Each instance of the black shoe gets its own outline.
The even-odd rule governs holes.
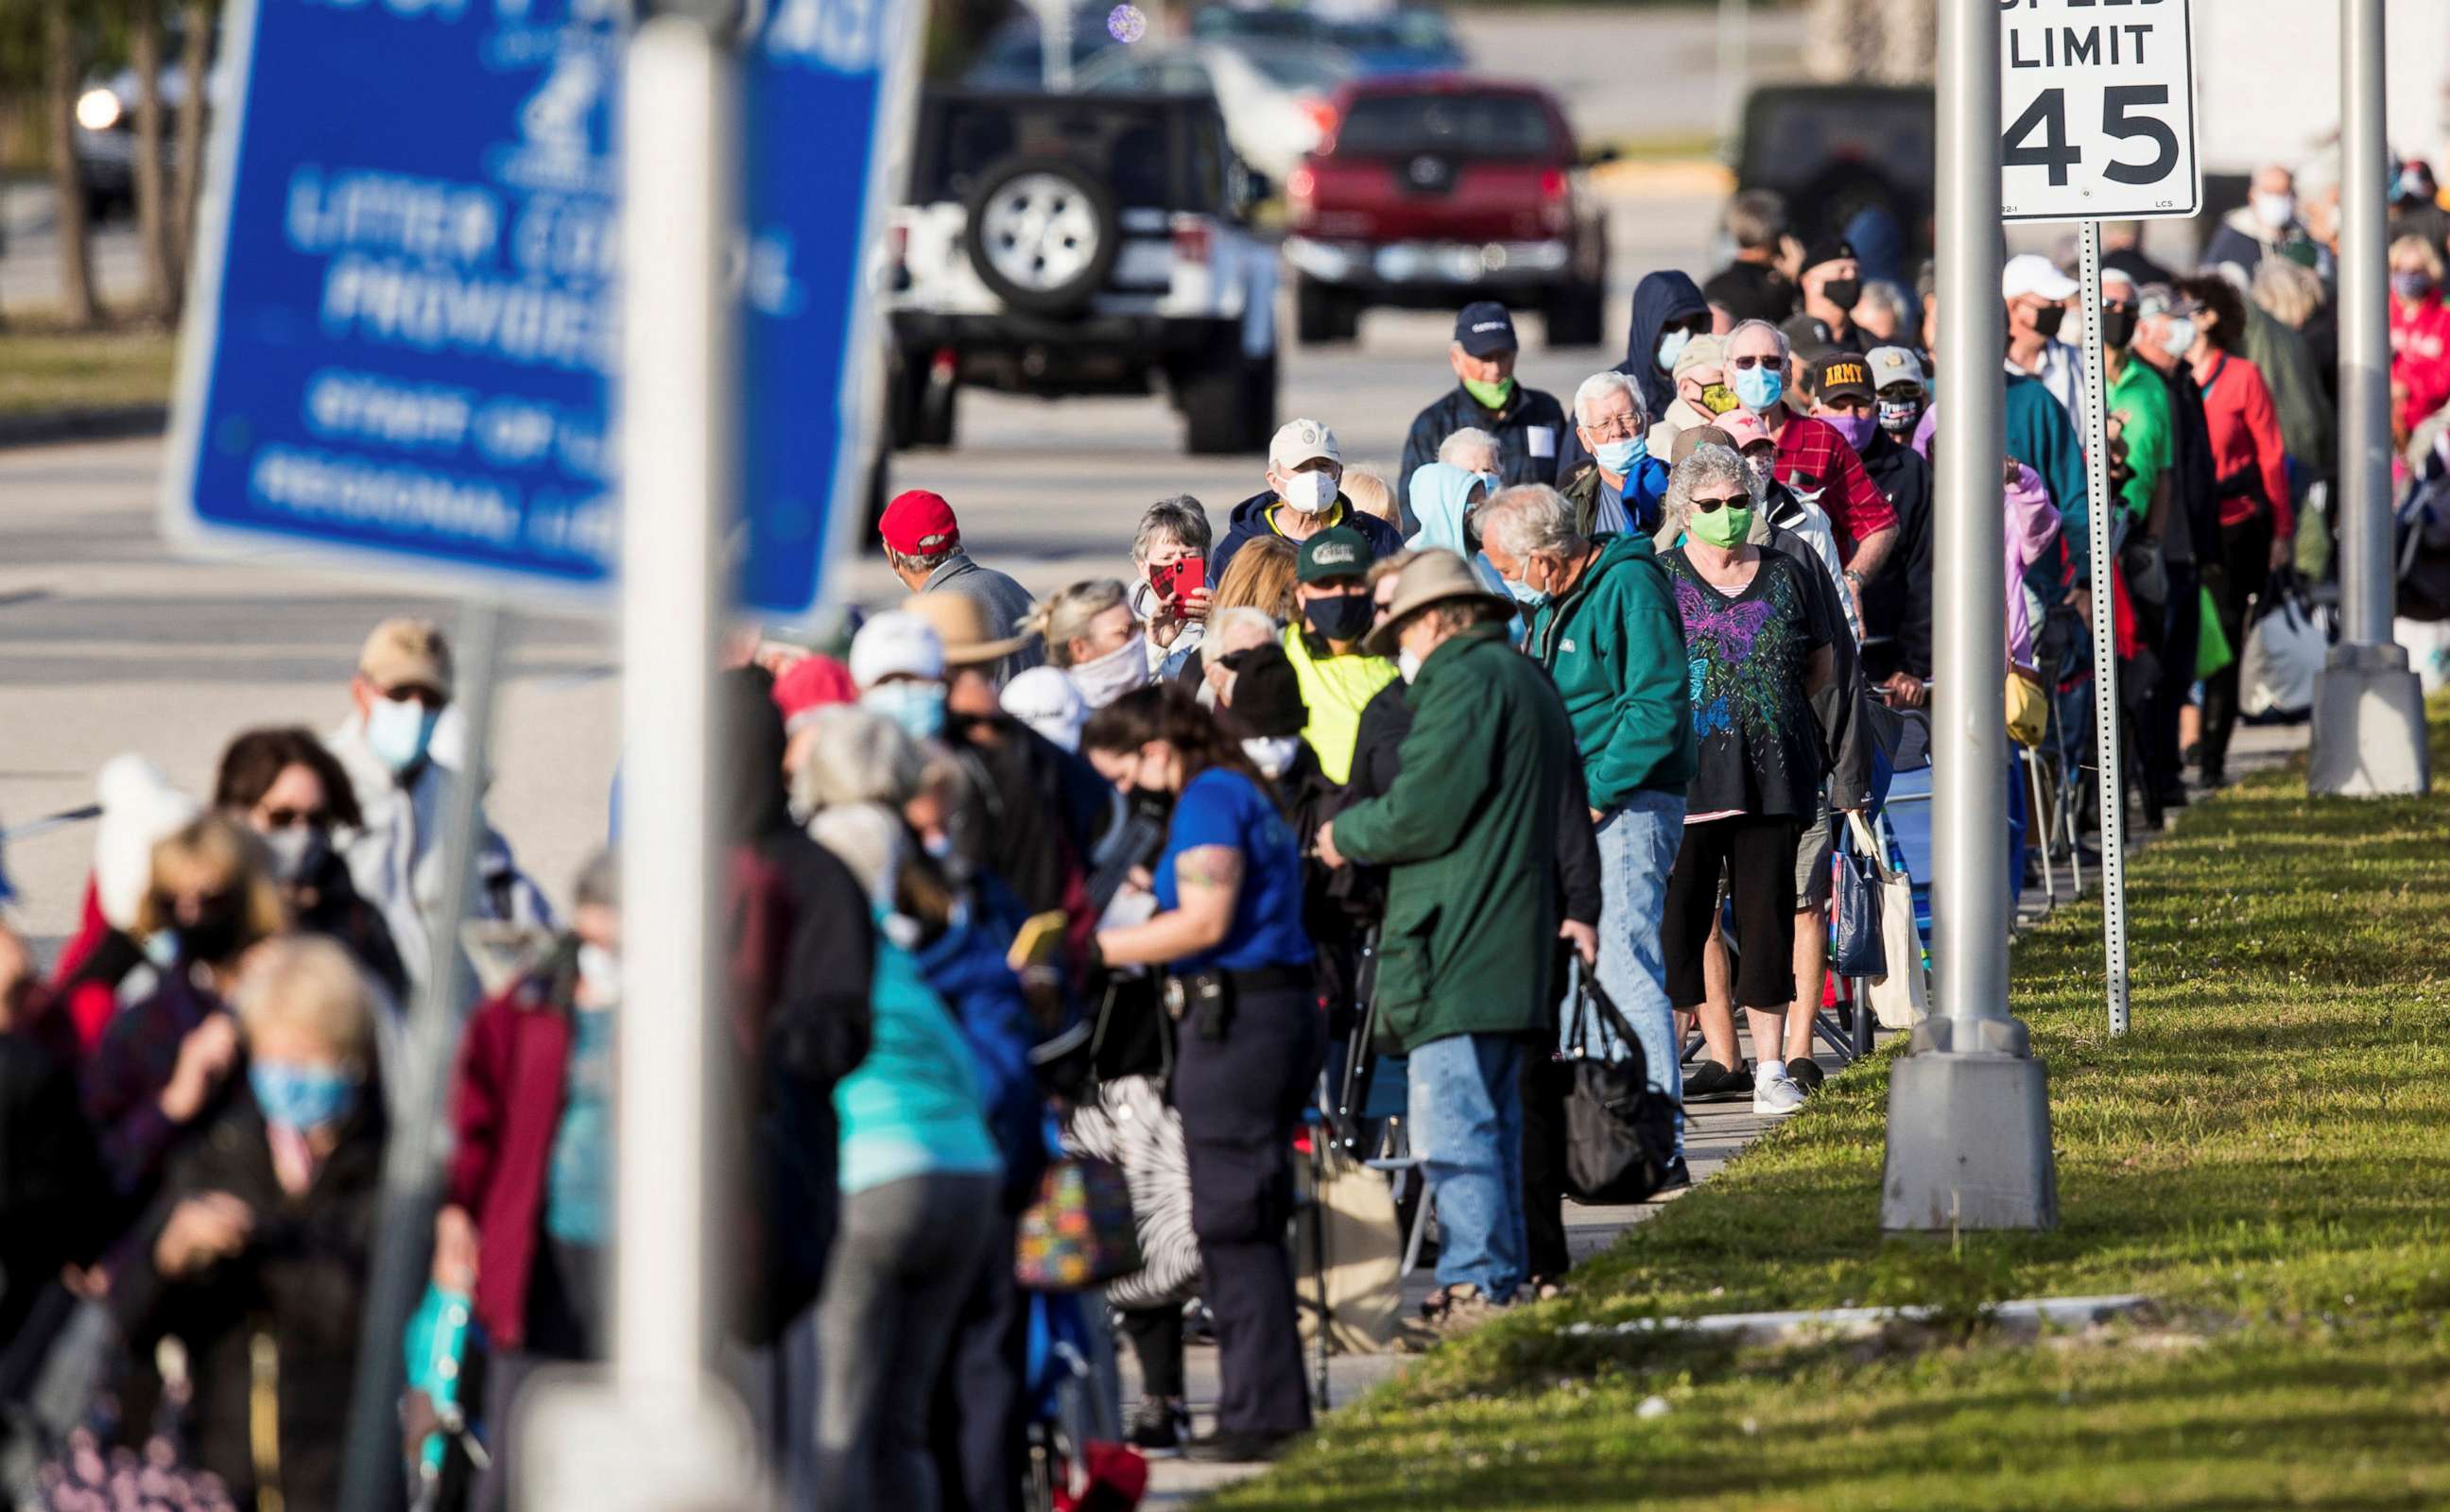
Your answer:
[[[2157,799],[2164,809],[2178,809],[2189,806],[2191,795],[2184,781],[2163,785]]]
[[[1685,1075],[1682,1084],[1682,1096],[1685,1103],[1724,1101],[1750,1097],[1754,1087],[1754,1075],[1748,1067],[1727,1068],[1705,1058]]]
[[[1182,1457],[1189,1462],[1210,1464],[1254,1464],[1274,1461],[1293,1436],[1252,1431],[1220,1431],[1208,1436],[1192,1438],[1182,1450]]]
[[[1667,1168],[1659,1186],[1653,1195],[1692,1186],[1693,1180],[1686,1159],[1682,1156],[1676,1156]]]
[[[1129,1444],[1148,1458],[1175,1458],[1181,1453],[1183,1442],[1189,1433],[1190,1420],[1187,1410],[1179,1401],[1150,1395],[1142,1398],[1133,1417],[1128,1434]]]
[[[1812,1057],[1802,1056],[1787,1060],[1787,1074],[1807,1095],[1817,1092],[1825,1080],[1825,1073]]]

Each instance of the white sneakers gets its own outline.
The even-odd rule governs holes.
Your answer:
[[[1792,1114],[1805,1101],[1805,1091],[1780,1067],[1774,1074],[1765,1069],[1757,1072],[1751,1109],[1756,1116],[1779,1117]]]

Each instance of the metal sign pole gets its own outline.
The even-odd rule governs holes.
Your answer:
[[[2363,796],[2421,794],[2429,788],[2429,760],[2421,683],[2391,631],[2395,590],[2386,246],[2385,186],[2392,178],[2385,137],[2384,0],[2342,0],[2342,217],[2339,267],[2341,447],[2342,636],[2317,684],[2307,785],[2313,793]]]
[[[2110,472],[2106,359],[2101,325],[2101,256],[2099,221],[2088,220],[2080,223],[2081,296],[2085,308],[2083,349],[2086,388],[2084,415],[2090,550],[2090,610],[2099,821],[2109,1032],[2115,1037],[2129,1028],[2129,974],[2124,859],[2124,794],[2113,587],[2115,550]]]
[[[1936,707],[1934,725],[1935,1015],[1914,1029],[1910,1052],[1892,1069],[1881,1212],[1883,1229],[1918,1231],[2051,1228],[2057,1219],[2046,1077],[2024,1027],[2008,1013],[2008,904],[2005,854],[2009,757],[2002,691],[2007,664],[2001,469],[2004,405],[2000,145],[2002,91],[1999,10],[1989,3],[1940,7],[1937,63],[1937,275],[1945,319],[1937,368],[1950,378],[1939,413],[1935,552]]]
[[[404,1379],[403,1331],[424,1286],[440,1182],[446,1069],[458,1037],[464,980],[460,932],[474,902],[481,790],[487,766],[498,668],[500,609],[489,600],[472,599],[462,611],[457,650],[467,674],[457,695],[465,722],[465,763],[452,785],[443,829],[443,893],[438,913],[430,922],[430,955],[400,1064],[386,1069],[394,1124],[387,1148],[377,1250],[361,1327],[342,1490],[342,1505],[354,1512],[380,1512],[404,1501],[406,1483],[398,1408]]]

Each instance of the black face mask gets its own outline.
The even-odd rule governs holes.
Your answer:
[[[220,965],[237,955],[244,936],[244,922],[240,901],[229,896],[205,900],[194,922],[178,924],[177,931],[182,955],[190,960]]]
[[[1831,280],[1822,286],[1823,298],[1841,310],[1849,312],[1859,300],[1861,287],[1859,280]]]
[[[1366,593],[1349,593],[1309,600],[1303,607],[1305,620],[1315,633],[1332,642],[1351,642],[1359,640],[1369,630],[1374,615],[1374,604]]]
[[[2035,312],[2032,323],[2037,334],[2046,339],[2054,339],[2058,336],[2066,312],[2063,305],[2048,305]]]
[[[2132,306],[2105,305],[2102,317],[2103,339],[2108,347],[2124,349],[2132,342],[2138,319]]]

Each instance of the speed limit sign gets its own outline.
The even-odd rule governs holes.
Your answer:
[[[2200,209],[2201,179],[2196,148],[2189,0],[1998,0],[2001,20],[2003,216],[2011,221],[2067,221],[2189,217]]]

